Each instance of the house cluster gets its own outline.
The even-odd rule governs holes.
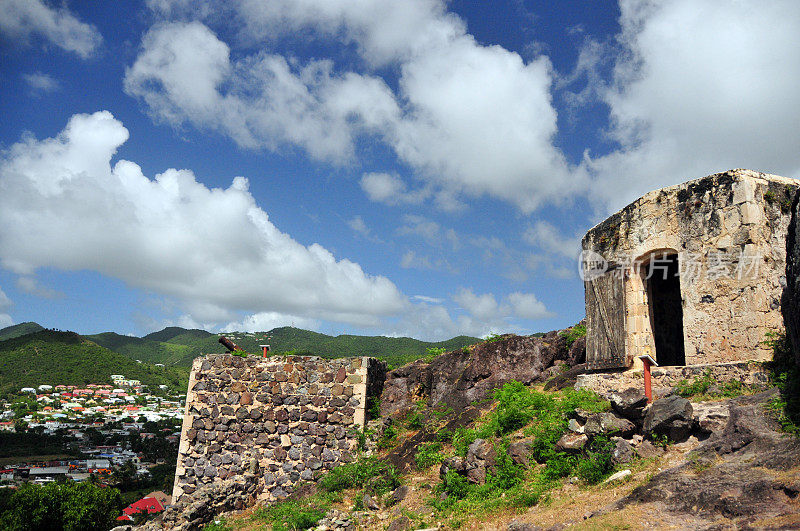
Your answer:
[[[131,422],[143,418],[148,421],[157,421],[167,418],[182,419],[183,411],[181,403],[182,397],[164,397],[150,394],[147,387],[137,380],[127,379],[122,375],[112,375],[113,384],[89,384],[84,386],[43,384],[36,387],[22,387],[19,395],[36,399],[37,411],[29,412],[23,419],[31,429],[41,425],[48,434],[62,428],[69,428],[68,424],[91,422],[95,426],[98,422],[102,426],[109,422]],[[12,407],[13,401],[4,404],[0,417],[0,430],[13,430],[15,413]]]

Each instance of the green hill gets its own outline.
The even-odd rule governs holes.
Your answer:
[[[189,366],[192,360],[197,354],[197,350],[187,345],[152,340],[117,334],[113,332],[84,336],[88,339],[108,349],[134,360],[152,364],[160,363],[169,366]]]
[[[9,339],[40,331],[45,329],[42,326],[34,322],[25,322],[15,325],[14,325],[0,329],[0,342]]]
[[[189,330],[178,327],[170,327],[140,338],[124,336],[110,332],[85,337],[107,348],[135,360],[150,363],[162,363],[168,366],[190,366],[194,358],[203,354],[225,352],[224,347],[218,343],[219,336],[225,335],[249,353],[256,354],[261,352],[260,344],[270,344],[272,353],[293,352],[327,357],[372,356],[385,360],[392,365],[398,366],[426,355],[426,348],[443,348],[451,350],[481,341],[475,337],[460,336],[441,342],[426,342],[411,338],[399,337],[345,335],[333,336],[292,327],[280,327],[267,332],[248,333],[240,332],[227,332],[223,334],[214,334],[201,330],[193,329]]]
[[[161,384],[169,385],[171,389],[185,391],[188,381],[188,372],[187,368],[158,367],[145,363],[138,363],[123,355],[101,346],[73,332],[60,332],[49,330],[40,330],[26,335],[0,341],[0,395],[16,392],[23,387],[33,387],[43,384],[58,384],[81,385],[92,383],[111,383],[110,374],[122,374],[129,378],[137,379],[155,389]]]

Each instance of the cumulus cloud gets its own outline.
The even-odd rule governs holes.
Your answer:
[[[476,294],[470,289],[461,289],[452,298],[463,310],[453,315],[443,306],[439,304],[440,300],[419,296],[413,298],[422,302],[414,304],[412,310],[404,314],[394,327],[395,335],[418,337],[429,340],[439,340],[461,334],[482,337],[492,333],[503,333],[511,331],[526,333],[525,327],[520,325],[516,320],[523,319],[537,320],[555,316],[532,294],[515,292],[509,295],[500,303],[492,293]]]
[[[12,39],[16,42],[27,42],[34,36],[43,38],[66,51],[72,52],[85,59],[91,56],[102,41],[102,37],[95,27],[82,22],[77,18],[65,7],[58,8],[50,6],[41,0],[0,0],[0,32],[6,39]]]
[[[382,80],[352,73],[334,75],[332,61],[322,60],[295,67],[283,56],[264,52],[232,61],[229,47],[206,26],[198,22],[174,22],[156,25],[143,37],[141,54],[126,72],[124,83],[126,93],[143,99],[156,117],[176,125],[188,122],[200,128],[216,130],[229,136],[244,147],[275,149],[286,144],[299,146],[317,159],[340,163],[350,160],[354,152],[354,139],[361,131],[376,131],[387,123],[397,111],[391,92]]]
[[[14,324],[13,320],[10,315],[6,313],[13,305],[12,301],[9,299],[2,289],[0,289],[0,329]]]
[[[604,207],[616,208],[654,188],[741,166],[795,177],[800,170],[795,132],[800,119],[800,65],[796,51],[800,46],[800,10],[794,0],[721,2],[714,0],[676,0],[669,2],[652,2],[648,0],[622,0],[621,6],[621,51],[615,64],[613,81],[602,95],[611,112],[610,136],[621,148],[609,154],[587,158],[585,166],[596,178],[592,192]]]
[[[361,187],[370,199],[373,201],[390,205],[413,204],[420,204],[432,194],[428,189],[421,189],[414,191],[409,191],[404,181],[396,175],[384,173],[367,173],[362,176],[360,183]]]
[[[534,294],[515,292],[508,295],[505,302],[499,303],[492,293],[477,295],[470,289],[462,288],[457,294],[453,296],[453,300],[457,303],[479,322],[495,325],[502,323],[505,319],[513,317],[533,320],[551,317],[556,315],[546,309],[545,305],[536,298]]]
[[[34,92],[39,93],[53,92],[59,89],[59,82],[50,75],[40,72],[35,72],[30,74],[23,74],[23,79],[30,87]]]
[[[319,321],[295,315],[284,314],[277,312],[261,312],[249,315],[240,321],[229,323],[222,329],[232,331],[257,332],[264,331],[269,331],[277,327],[290,326],[307,329],[315,329],[319,327]]]
[[[370,236],[370,230],[367,226],[363,219],[359,214],[347,221],[348,226],[353,230],[366,237]]]
[[[40,297],[50,299],[58,298],[64,295],[62,293],[42,285],[38,280],[32,277],[19,277],[16,283],[18,288],[27,293]]]
[[[576,258],[580,249],[580,237],[564,237],[558,229],[552,224],[546,221],[538,221],[526,229],[522,237],[528,244],[536,246],[548,252],[568,258]]]
[[[381,141],[427,185],[418,191],[408,191],[396,175],[368,174],[361,183],[370,197],[381,202],[417,203],[431,196],[442,209],[458,209],[460,196],[492,195],[512,202],[528,213],[545,201],[560,201],[585,184],[583,169],[571,169],[551,140],[556,132],[556,113],[551,103],[552,68],[546,56],[525,62],[519,55],[498,46],[483,46],[467,33],[464,21],[446,11],[446,3],[436,0],[412,0],[400,3],[360,0],[356,2],[316,0],[262,2],[246,0],[236,5],[242,27],[239,38],[261,50],[232,60],[230,48],[201,22],[167,22],[154,26],[143,39],[141,52],[125,78],[126,92],[145,101],[155,117],[177,124],[187,123],[225,133],[244,147],[275,149],[283,144],[297,146],[318,159],[338,163],[354,160],[357,139],[364,136]],[[274,53],[277,44],[298,34],[355,49],[359,60],[345,62],[353,67],[345,70],[331,59],[303,62]],[[390,66],[400,75],[393,90],[377,73]],[[185,2],[158,2],[157,12],[168,15],[174,6],[183,13]],[[214,17],[200,11],[197,16],[213,26]]]
[[[339,260],[319,244],[303,246],[273,225],[265,212],[256,205],[245,178],[237,177],[227,189],[210,189],[197,181],[190,170],[169,169],[149,180],[137,164],[122,159],[111,165],[113,154],[128,139],[128,131],[106,110],[90,115],[74,115],[58,137],[41,140],[26,137],[2,154],[0,165],[0,265],[23,277],[33,277],[38,268],[49,267],[65,270],[92,270],[179,301],[193,320],[222,319],[241,311],[256,314],[274,312],[306,319],[323,319],[363,326],[375,326],[383,316],[398,314],[410,304],[388,278],[366,274],[359,265],[343,258]]]

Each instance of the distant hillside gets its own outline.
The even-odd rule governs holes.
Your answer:
[[[294,352],[329,357],[362,356],[374,356],[398,366],[428,354],[426,348],[443,348],[451,350],[479,342],[479,338],[460,336],[441,342],[426,342],[410,338],[399,338],[380,336],[364,336],[348,335],[332,336],[292,327],[280,327],[267,332],[250,333],[234,332],[214,334],[201,330],[193,329],[189,330],[178,327],[170,327],[140,338],[124,336],[111,332],[85,336],[98,344],[134,360],[150,363],[162,363],[168,366],[190,366],[193,359],[203,354],[224,352],[224,347],[218,343],[219,336],[225,335],[246,351],[256,355],[261,352],[260,344],[270,344],[272,353]]]
[[[14,325],[0,329],[0,342],[9,339],[40,331],[45,328],[34,322],[25,322],[15,325]]]
[[[148,335],[142,338],[121,335],[113,332],[84,336],[88,339],[108,349],[125,356],[131,359],[153,364],[160,363],[170,366],[188,366],[197,354],[197,350],[191,346],[147,339]]]
[[[33,387],[43,384],[60,384],[81,385],[89,383],[111,383],[110,374],[122,374],[129,378],[138,379],[144,383],[154,387],[165,384],[176,390],[185,391],[188,381],[188,371],[184,368],[155,367],[149,364],[139,363],[99,345],[73,332],[58,332],[44,329],[26,335],[0,341],[0,395],[18,391],[23,387]]]
[[[225,334],[248,352],[256,353],[260,351],[259,343],[269,343],[273,352],[294,351],[327,357],[362,356],[372,356],[382,359],[395,366],[401,365],[427,355],[426,348],[441,348],[452,350],[482,341],[477,337],[460,336],[441,342],[427,342],[405,337],[367,336],[347,335],[331,336],[292,327],[279,327],[268,332],[250,333],[233,332]]]

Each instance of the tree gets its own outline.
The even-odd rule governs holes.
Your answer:
[[[116,489],[101,487],[87,483],[51,483],[41,486],[29,483],[25,484],[12,494],[7,510],[0,517],[0,528],[12,531],[56,530],[73,531],[105,531],[113,527],[122,505],[120,492]]]

